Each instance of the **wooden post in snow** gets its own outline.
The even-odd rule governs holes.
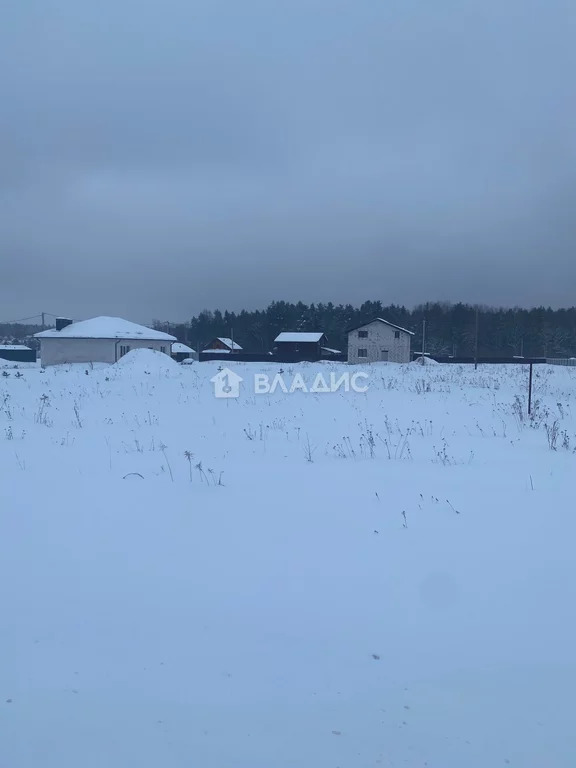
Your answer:
[[[478,364],[478,342],[479,320],[479,312],[478,307],[476,307],[475,322],[475,370],[477,370]]]

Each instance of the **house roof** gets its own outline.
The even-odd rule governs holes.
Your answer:
[[[232,339],[224,337],[218,337],[218,340],[224,344],[231,349],[236,350],[242,350],[242,347],[232,340]]]
[[[119,318],[103,316],[72,323],[59,331],[52,329],[35,334],[35,337],[40,339],[51,338],[114,339],[135,339],[154,340],[177,341],[174,336]]]
[[[20,351],[24,350],[31,351],[31,348],[23,345],[18,345],[0,344],[0,350],[3,351],[9,350],[12,351],[18,350]]]
[[[385,324],[395,329],[410,335],[415,335],[414,332],[394,324],[388,321],[381,318],[374,318],[367,322],[361,324],[349,329],[347,332],[348,334],[354,331],[376,322],[380,322]]]
[[[311,343],[318,342],[326,335],[321,332],[281,332],[274,340],[274,342],[296,342]]]
[[[333,349],[328,347],[321,347],[321,350],[331,354],[342,354],[340,350]]]
[[[195,354],[195,350],[184,344],[179,342],[172,343],[172,353],[176,354],[177,353],[190,353]]]

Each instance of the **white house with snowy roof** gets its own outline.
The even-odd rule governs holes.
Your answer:
[[[348,331],[348,362],[357,364],[378,362],[380,361],[387,362],[406,363],[410,362],[410,356],[411,338],[415,333],[381,318],[376,318],[369,322],[353,328]]]
[[[57,318],[55,328],[35,334],[40,342],[40,358],[43,366],[59,364],[100,362],[105,363],[115,363],[124,355],[134,349],[146,348],[170,355],[172,344],[177,339],[173,336],[120,318],[110,317],[98,317],[77,322],[64,318]]]

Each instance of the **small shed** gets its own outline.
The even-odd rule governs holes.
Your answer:
[[[0,359],[15,362],[36,362],[36,351],[27,346],[18,344],[0,344]]]
[[[171,355],[173,359],[177,362],[181,362],[184,360],[192,358],[193,360],[196,356],[196,353],[194,349],[180,342],[176,342],[172,344],[171,351]]]
[[[336,349],[327,347],[321,347],[322,358],[333,359],[338,358],[342,356],[342,352]]]
[[[282,332],[274,340],[274,350],[279,360],[292,361],[313,361],[320,360],[323,355],[322,348],[327,349],[328,340],[323,332]]]

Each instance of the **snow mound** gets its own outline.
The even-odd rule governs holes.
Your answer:
[[[127,368],[134,372],[151,373],[162,373],[172,370],[178,370],[178,364],[172,358],[165,354],[156,350],[143,348],[131,350],[117,361],[116,365],[123,368]]]
[[[426,356],[421,356],[417,358],[412,362],[421,365],[441,365],[441,363]]]

